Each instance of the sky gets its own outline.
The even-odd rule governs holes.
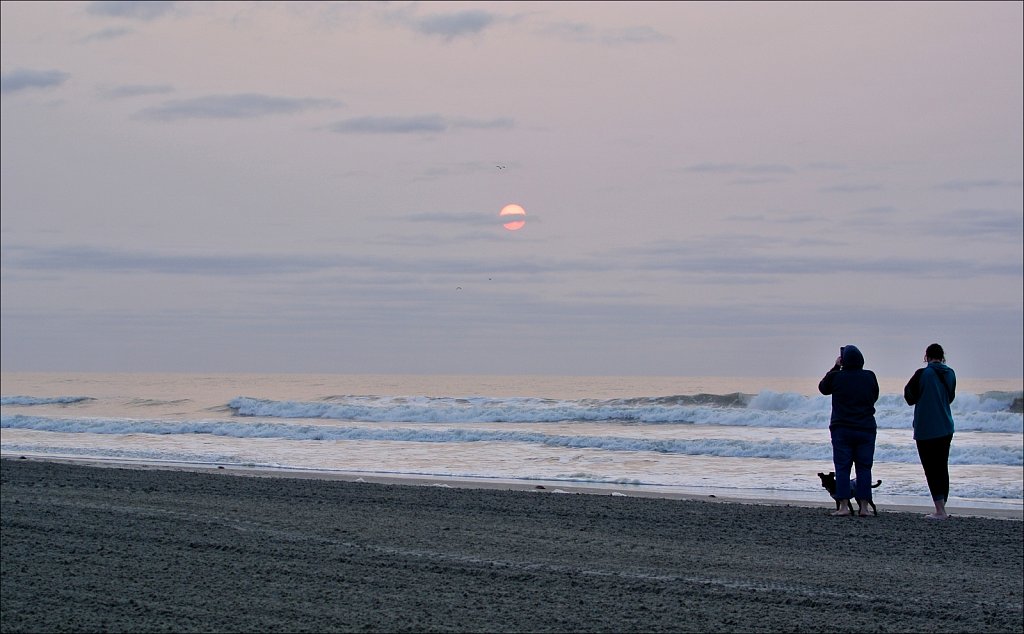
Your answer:
[[[910,377],[931,342],[940,342],[959,376],[1015,379],[1024,375],[1024,173],[1022,2],[388,2],[4,2],[0,4],[2,37],[2,288],[0,362],[4,371],[249,372],[727,376],[818,376],[831,366],[841,345],[856,344],[879,377]],[[510,232],[497,214],[512,202],[526,209],[526,226]]]

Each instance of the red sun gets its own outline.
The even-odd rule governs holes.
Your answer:
[[[521,229],[525,224],[525,217],[526,213],[523,207],[517,204],[508,204],[500,210],[499,217],[506,220],[502,226],[509,231],[515,231]]]

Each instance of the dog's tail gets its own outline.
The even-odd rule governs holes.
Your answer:
[[[871,488],[878,488],[882,483],[883,482],[879,479],[877,482],[872,485],[871,484]]]

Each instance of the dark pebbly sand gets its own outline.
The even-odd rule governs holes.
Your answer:
[[[919,513],[885,512],[875,518],[831,518],[828,509],[602,495],[572,495],[543,490],[468,489],[132,468],[105,468],[32,460],[2,459],[2,580],[0,626],[3,632],[353,632],[451,631],[510,632],[1020,632],[1024,626],[1024,522],[963,516],[929,523]]]

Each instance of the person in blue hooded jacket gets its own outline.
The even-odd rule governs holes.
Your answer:
[[[934,343],[927,347],[924,358],[926,366],[917,370],[903,390],[906,403],[914,406],[913,429],[919,455],[936,511],[925,518],[933,520],[946,520],[949,516],[945,510],[949,489],[948,458],[954,431],[954,423],[950,406],[955,397],[956,377],[954,371],[945,364],[944,350],[941,345]]]
[[[860,517],[868,517],[871,498],[871,474],[877,429],[874,406],[879,396],[879,387],[876,376],[872,371],[864,369],[864,355],[854,344],[842,347],[834,365],[818,384],[819,391],[824,395],[832,395],[832,408],[829,428],[831,437],[836,483],[836,499],[846,502],[831,515],[840,516],[852,516],[850,472],[852,468],[856,468],[856,490],[854,494],[858,502]]]

